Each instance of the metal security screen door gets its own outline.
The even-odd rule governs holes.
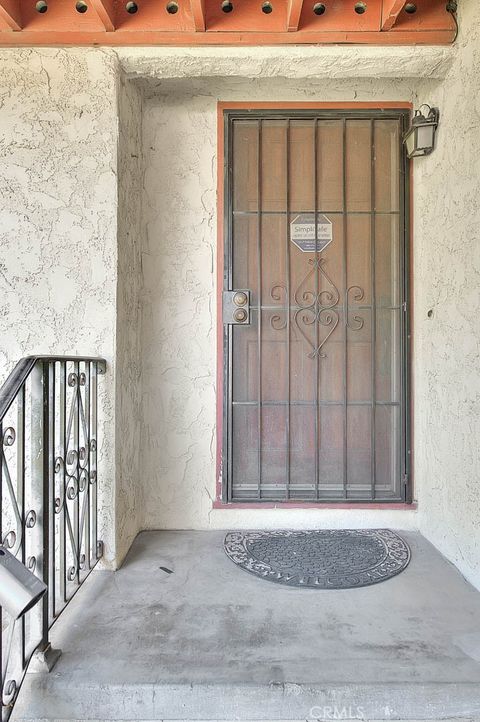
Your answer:
[[[224,340],[224,403],[223,494],[226,501],[408,501],[408,349],[406,203],[406,163],[401,140],[408,115],[406,110],[368,111],[225,112],[225,264],[223,306]]]

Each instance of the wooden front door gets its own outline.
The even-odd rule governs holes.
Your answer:
[[[225,112],[225,162],[224,405],[223,480],[225,501],[403,501],[408,499],[407,249],[406,232],[406,161],[401,142],[407,110],[383,111],[353,111]]]

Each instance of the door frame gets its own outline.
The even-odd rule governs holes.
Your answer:
[[[229,208],[227,203],[229,186],[229,166],[231,151],[227,146],[232,120],[240,118],[289,115],[307,116],[312,113],[320,112],[327,118],[350,116],[354,118],[370,118],[373,112],[384,118],[393,117],[401,119],[403,131],[407,128],[413,106],[411,102],[399,101],[379,102],[217,102],[217,337],[216,490],[216,497],[212,506],[217,509],[266,508],[321,508],[410,509],[414,506],[413,497],[413,444],[412,331],[413,315],[412,192],[413,168],[406,155],[402,152],[402,165],[404,178],[402,215],[404,219],[403,230],[402,285],[404,299],[407,305],[402,331],[402,380],[403,388],[402,451],[402,483],[404,497],[402,501],[375,500],[371,502],[348,499],[321,501],[245,501],[237,502],[229,501],[228,494],[229,482],[226,462],[228,450],[228,425],[223,422],[226,417],[228,401],[224,380],[228,371],[229,330],[223,325],[222,306],[222,294],[228,280],[230,249],[226,237],[229,227]]]

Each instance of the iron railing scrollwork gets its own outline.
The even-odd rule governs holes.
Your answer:
[[[48,592],[40,603],[15,622],[0,608],[1,634],[0,651],[2,722],[8,721],[33,652],[44,653],[45,665],[49,666],[49,629],[103,554],[102,542],[98,538],[97,458],[98,438],[98,376],[106,372],[106,361],[100,358],[65,356],[38,356],[21,359],[0,390],[0,545],[7,549],[47,584]]]

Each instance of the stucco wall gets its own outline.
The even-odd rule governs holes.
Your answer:
[[[21,356],[33,354],[71,354],[104,356],[107,360],[107,374],[99,379],[99,472],[100,538],[104,539],[106,565],[116,566],[123,558],[140,527],[141,489],[138,472],[140,399],[139,330],[141,167],[141,101],[138,89],[125,81],[115,52],[89,49],[27,49],[0,51],[0,193],[3,201],[0,213],[0,291],[3,303],[0,318],[0,378],[2,383]]]
[[[140,473],[140,436],[141,396],[140,375],[141,371],[140,292],[142,285],[141,253],[142,249],[142,176],[143,172],[142,141],[142,96],[135,84],[126,81],[122,72],[118,86],[119,140],[118,145],[118,247],[116,341],[116,426],[115,430],[116,466],[116,487],[115,504],[117,512],[116,535],[116,546],[117,556],[121,561],[143,523],[143,486]]]
[[[114,396],[115,312],[117,245],[116,223],[117,203],[116,163],[117,114],[116,89],[117,65],[114,58],[95,51],[26,50],[0,52],[0,182],[1,208],[0,231],[0,291],[2,300],[0,318],[0,375],[2,382],[22,356],[38,353],[100,355],[108,360],[108,373],[100,379],[99,473],[102,514],[101,536],[104,540],[107,560],[115,557]]]
[[[164,80],[147,89],[144,110],[144,130],[145,190],[144,194],[145,248],[142,335],[143,358],[142,471],[148,502],[145,507],[145,527],[150,528],[190,528],[348,526],[393,526],[399,528],[416,528],[417,523],[415,510],[313,509],[211,509],[215,493],[216,430],[215,426],[216,322],[216,273],[217,251],[216,226],[216,105],[218,100],[308,101],[397,100],[417,102],[415,82],[378,79],[293,81],[285,78],[264,80],[230,79]]]
[[[461,27],[455,63],[446,80],[433,89],[421,89],[421,100],[438,106],[441,112],[437,148],[430,157],[416,161],[415,208],[415,406],[415,467],[420,496],[419,519],[421,531],[480,588],[480,313],[480,5],[469,0],[461,4]],[[431,318],[426,315],[430,309],[434,312]]]

